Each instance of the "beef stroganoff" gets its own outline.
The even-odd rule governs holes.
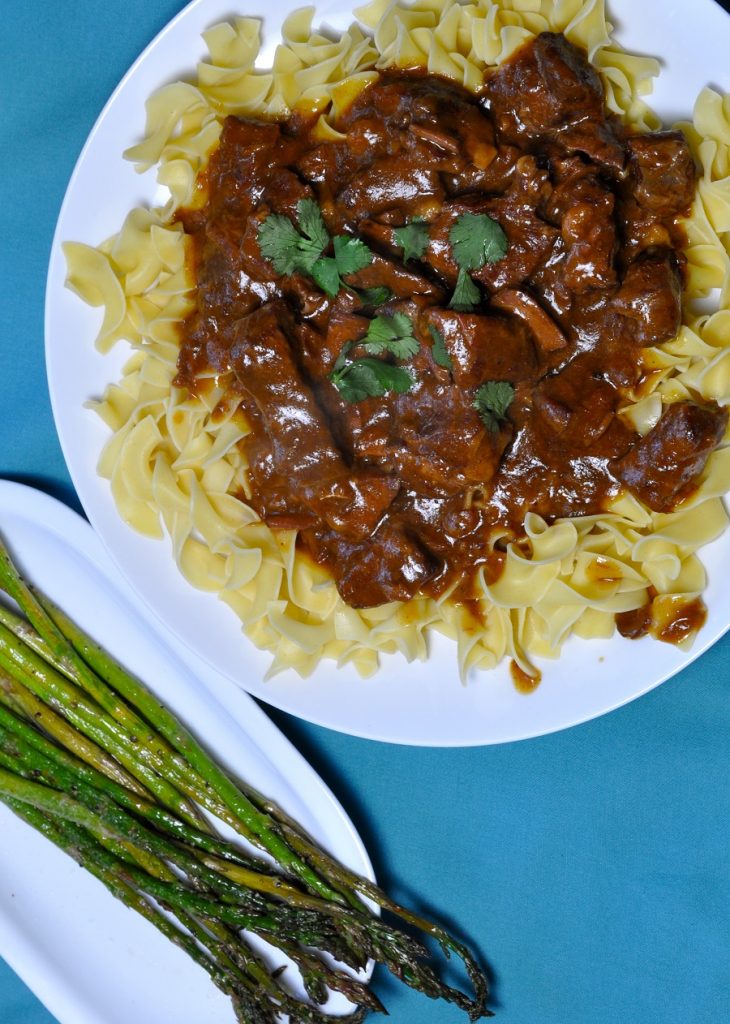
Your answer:
[[[336,41],[311,32],[311,11],[289,18],[270,73],[254,70],[259,24],[246,18],[206,33],[212,59],[198,68],[198,82],[168,86],[149,102],[147,139],[128,154],[143,166],[155,163],[173,198],[165,210],[133,211],[119,235],[97,249],[67,244],[71,284],[88,300],[106,305],[100,345],[127,338],[136,349],[123,377],[96,406],[114,432],[100,462],[123,518],[148,535],[170,534],[177,563],[193,584],[216,592],[238,613],[251,639],[274,654],[272,670],[292,666],[305,675],[325,656],[373,672],[381,652],[423,658],[430,629],[456,638],[460,670],[491,667],[508,655],[533,679],[533,657],[556,656],[567,636],[643,635],[687,643],[701,624],[705,570],[694,552],[726,528],[722,495],[728,487],[726,255],[728,130],[722,98],[707,90],[698,100],[694,124],[663,132],[643,100],[656,62],[623,54],[612,44],[601,4],[529,3],[373,5],[358,14],[373,36],[356,25]],[[721,288],[718,312],[698,316],[692,300]]]

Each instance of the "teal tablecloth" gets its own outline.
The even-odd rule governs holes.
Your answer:
[[[393,893],[423,902],[459,925],[492,965],[496,1006],[501,1024],[666,1024],[721,1024],[730,1019],[730,909],[728,700],[728,638],[680,676],[626,708],[590,724],[540,740],[493,748],[439,751],[388,746],[341,736],[275,713],[274,717],[341,798],[367,842],[380,879]],[[56,215],[76,157],[104,101],[139,51],[181,6],[180,0],[6,0],[2,3],[0,80],[3,133],[0,254],[2,299],[2,437],[0,475],[32,483],[78,507],[54,434],[43,366],[43,299],[45,270]],[[377,984],[398,1024],[444,1024],[462,1019],[457,1010],[430,1002],[381,978]],[[0,1021],[4,1024],[44,1024],[52,1018],[5,965],[0,964]]]

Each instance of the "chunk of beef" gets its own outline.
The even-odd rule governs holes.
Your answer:
[[[319,353],[320,369],[317,373],[318,377],[328,374],[333,370],[335,363],[345,348],[363,337],[367,332],[370,321],[365,317],[359,314],[354,296],[342,290],[333,303],[327,325],[325,341]]]
[[[630,189],[640,207],[651,212],[661,219],[671,219],[689,212],[695,195],[696,170],[693,156],[685,138],[680,131],[666,131],[630,137],[627,142],[630,160]]]
[[[492,306],[511,314],[521,319],[530,330],[540,349],[546,353],[558,351],[567,347],[568,342],[562,330],[534,297],[523,290],[511,289],[502,289],[492,299]]]
[[[307,274],[295,272],[280,279],[278,284],[283,295],[291,302],[299,317],[314,324],[325,323],[331,304],[331,298],[324,293]]]
[[[616,283],[615,260],[618,244],[614,212],[615,196],[599,179],[596,174],[588,171],[581,161],[576,161],[572,173],[556,186],[545,209],[545,216],[560,227],[565,249],[561,272],[565,286],[575,293],[582,294],[589,290],[613,288]]]
[[[355,223],[363,218],[372,217],[392,208],[397,208],[410,219],[422,215],[425,209],[437,207],[443,200],[444,192],[440,177],[440,168],[432,159],[424,156],[422,147],[413,146],[407,151],[375,159],[371,164],[358,172],[337,195],[337,206],[347,220]]]
[[[512,438],[512,424],[507,420],[497,432],[486,430],[473,404],[474,392],[448,380],[442,380],[443,370],[435,374],[440,383],[430,380],[426,364],[427,354],[424,348],[422,369],[416,369],[416,384],[410,393],[397,396],[391,407],[391,430],[392,446],[388,456],[403,484],[426,494],[450,495],[467,487],[486,484],[496,474],[503,453]]]
[[[412,536],[398,524],[386,520],[371,537],[354,545],[338,535],[330,535],[324,541],[339,594],[350,607],[361,608],[375,607],[394,601],[407,601],[418,593],[441,569],[440,563]]]
[[[502,137],[516,143],[532,142],[536,138],[556,146],[560,151],[581,153],[615,173],[621,172],[625,162],[625,150],[612,125],[607,122],[604,109],[604,93],[600,77],[583,52],[559,34],[543,33],[522,47],[487,80],[486,96]]]
[[[489,212],[492,207],[490,198],[484,195],[476,194],[462,197],[458,199],[445,202],[441,210],[429,225],[429,242],[423,259],[447,284],[452,290],[459,274],[459,268],[454,258],[450,238],[450,232],[458,218],[467,213],[477,215]]]
[[[408,299],[414,296],[424,296],[433,301],[438,301],[443,298],[443,289],[418,271],[411,263],[405,265],[397,260],[374,253],[371,263],[362,269],[346,277],[346,283],[354,288],[365,289],[380,287],[387,287],[396,299]]]
[[[487,166],[482,167],[469,160],[464,162],[462,167],[456,172],[451,174],[444,172],[441,177],[450,196],[467,195],[476,192],[498,194],[507,190],[514,173],[514,167],[521,155],[521,151],[515,147],[502,143],[497,150],[496,154]]]
[[[208,174],[215,175],[217,187],[215,200],[218,207],[235,205],[242,213],[252,208],[259,202],[270,167],[277,164],[274,154],[281,141],[281,129],[278,124],[269,122],[263,123],[229,116],[225,119],[219,145],[212,157]],[[253,190],[252,183],[257,183]]]
[[[300,176],[308,182],[314,184],[322,185],[326,183],[329,188],[336,187],[338,182],[349,176],[355,164],[355,158],[347,147],[334,145],[330,142],[324,142],[312,147],[297,157],[294,165]]]
[[[651,247],[666,246],[679,242],[675,225],[676,219],[689,213],[694,198],[697,172],[691,152],[685,138],[678,132],[662,132],[636,136],[629,139],[630,173],[621,190],[620,213],[628,257],[632,258],[638,253]]]
[[[615,469],[616,477],[647,506],[654,511],[664,513],[670,512],[695,489],[709,457],[724,435],[728,420],[728,411],[715,406],[704,406],[689,402],[678,402],[667,407],[655,428],[633,446],[629,453],[617,462]]]
[[[627,323],[634,342],[639,345],[645,347],[661,344],[674,338],[681,327],[682,311],[682,293],[680,273],[673,252],[659,253],[643,254],[629,266],[620,289],[613,301],[614,308]]]
[[[414,379],[414,387],[405,394],[389,393],[377,399],[369,399],[349,406],[339,414],[345,425],[342,445],[353,453],[353,457],[397,476],[405,487],[411,487],[422,494],[453,495],[469,486],[485,484],[496,472],[503,452],[512,437],[511,423],[506,423],[501,431],[493,433],[486,430],[473,404],[475,387],[484,381],[481,377],[472,388],[459,385],[445,369],[434,364],[429,349],[430,337],[408,364]],[[454,376],[459,375],[459,368],[454,366]]]
[[[231,366],[252,412],[262,424],[267,443],[249,468],[253,478],[261,476],[260,485],[277,479],[286,481],[286,486],[303,508],[328,523],[331,528],[355,540],[370,535],[399,489],[398,481],[391,477],[360,472],[349,473],[324,417],[295,360],[283,325],[289,323],[286,309],[282,303],[270,303],[239,321],[236,330],[236,340],[231,350]],[[257,493],[265,495],[267,488],[259,485]]]
[[[536,210],[547,201],[552,189],[547,172],[539,168],[532,157],[524,157],[519,160],[512,176],[508,190],[502,195],[494,197],[477,194],[445,202],[440,212],[431,222],[429,232],[429,245],[424,258],[451,287],[456,283],[459,267],[454,259],[450,239],[450,231],[456,221],[465,213],[486,214],[498,222],[507,236],[508,248],[504,259],[488,264],[473,273],[474,278],[493,290],[521,285],[547,258],[560,237],[559,231],[539,216]]]
[[[563,441],[576,449],[590,449],[609,429],[614,421],[618,399],[618,394],[608,382],[586,377],[585,368],[589,357],[579,356],[559,375],[545,378],[534,391],[533,401],[542,418],[555,434],[560,435]]]
[[[514,383],[533,377],[538,371],[534,348],[526,330],[509,319],[498,314],[484,315],[434,307],[426,311],[424,320],[442,335],[451,361],[451,371],[455,383],[460,389],[475,389],[488,380],[508,381]]]
[[[538,213],[548,201],[553,189],[547,171],[539,167],[533,157],[525,156],[518,161],[508,190],[502,195],[491,200],[486,212],[498,222],[507,236],[508,248],[504,258],[494,263],[487,263],[472,275],[492,291],[521,285],[548,259],[560,237],[559,231]]]

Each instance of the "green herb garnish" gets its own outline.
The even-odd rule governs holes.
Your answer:
[[[372,252],[361,239],[349,236],[340,235],[335,237],[333,241],[335,260],[339,273],[343,276],[355,273],[372,263]]]
[[[481,292],[478,286],[464,269],[460,269],[452,298],[449,303],[449,307],[461,311],[467,311],[471,310],[481,302]]]
[[[337,295],[342,285],[340,274],[335,259],[330,257],[323,257],[318,259],[311,269],[311,275],[316,284],[328,295],[332,297]]]
[[[450,229],[449,236],[454,258],[459,268],[459,273],[454,293],[449,304],[451,308],[463,310],[471,309],[479,303],[481,296],[478,286],[471,280],[469,273],[479,269],[485,265],[499,261],[506,255],[508,247],[508,239],[499,223],[486,214],[464,213],[458,217]]]
[[[363,305],[376,308],[388,301],[393,297],[393,292],[386,286],[374,286],[376,287],[362,289],[354,288],[353,289],[362,301]]]
[[[300,229],[303,234],[311,243],[313,247],[317,247],[320,253],[326,248],[329,243],[330,237],[319,207],[314,199],[303,199],[297,203],[297,212]]]
[[[417,220],[393,230],[397,246],[403,250],[403,262],[407,262],[411,259],[420,260],[423,256],[429,243],[429,226],[425,221]]]
[[[317,205],[312,199],[302,199],[297,205],[297,212],[300,229],[299,231],[288,217],[277,214],[270,214],[259,228],[258,235],[259,246],[263,256],[271,262],[278,274],[290,275],[297,271],[310,273],[313,266],[329,243],[329,235]]]
[[[488,381],[478,389],[473,403],[487,429],[496,433],[499,429],[500,424],[506,420],[508,410],[514,398],[515,392],[514,386],[510,383],[505,381]]]
[[[311,275],[315,281],[330,297],[334,297],[343,286],[342,277],[357,272],[370,264],[372,260],[372,253],[368,247],[362,240],[349,236],[340,235],[333,238],[334,257],[322,257],[315,262],[311,269]]]
[[[344,345],[330,374],[330,379],[346,402],[355,403],[369,397],[380,397],[389,391],[404,393],[410,390],[414,383],[413,375],[406,369],[378,359],[366,357],[348,362],[348,354],[354,346],[361,345],[371,356],[388,353],[402,360],[410,359],[418,350],[419,344],[413,334],[412,319],[402,312],[391,315],[377,315],[370,323],[366,334],[363,338],[351,341]]]
[[[442,334],[430,323],[429,331],[433,340],[431,351],[434,361],[440,366],[450,370],[452,369],[452,361],[445,344],[445,340]]]
[[[365,357],[346,364],[339,369],[335,369],[330,375],[330,379],[346,402],[355,403],[370,397],[380,397],[390,391],[405,393],[409,391],[415,382],[408,369],[374,358]]]
[[[348,236],[340,235],[331,240],[318,205],[313,199],[302,199],[297,205],[298,230],[289,218],[278,214],[270,214],[258,229],[258,241],[262,255],[272,263],[278,274],[290,275],[298,271],[308,274],[331,298],[335,296],[343,285],[342,276],[354,273],[369,265],[372,260],[372,252],[362,240]],[[332,240],[334,256],[329,257],[322,256],[327,248]]]
[[[465,213],[459,216],[450,229],[449,237],[455,259],[460,269],[467,271],[478,270],[486,264],[497,262],[505,256],[508,248],[507,237],[499,223],[486,214]]]
[[[378,315],[371,321],[366,335],[361,342],[368,353],[374,355],[390,352],[398,359],[403,360],[411,358],[418,350],[419,344],[413,335],[413,324],[411,318],[403,313],[398,312],[391,316],[385,315]]]

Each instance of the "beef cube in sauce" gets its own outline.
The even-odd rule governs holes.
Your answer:
[[[356,608],[376,607],[394,601],[408,601],[441,571],[441,564],[416,538],[398,524],[385,521],[372,537],[354,544],[337,535],[328,535],[324,541],[339,593],[347,604]]]
[[[327,522],[331,528],[354,538],[368,537],[397,493],[400,484],[391,477],[361,472],[349,472],[322,412],[296,364],[284,325],[291,327],[286,308],[280,303],[270,303],[239,321],[236,341],[231,350],[231,366],[242,389],[247,410],[261,421],[267,444],[259,445],[260,458],[251,462],[250,473],[260,495],[279,485],[294,494],[303,511]]]
[[[613,302],[613,307],[624,320],[635,343],[644,347],[661,344],[676,337],[682,323],[682,297],[680,273],[675,256],[671,252],[643,254],[629,266],[621,286]]]
[[[519,323],[499,314],[485,315],[435,307],[427,311],[424,318],[428,326],[434,329],[442,336],[451,361],[451,373],[458,388],[473,389],[490,380],[517,382],[528,379],[537,373],[537,359],[528,331]]]
[[[679,131],[667,131],[630,137],[627,142],[629,152],[632,185],[631,190],[639,206],[664,219],[677,217],[688,212],[694,199],[696,171],[693,157],[685,137]]]
[[[678,402],[667,407],[655,428],[634,445],[627,455],[618,461],[615,468],[616,475],[644,504],[654,511],[664,513],[670,512],[695,489],[711,453],[723,438],[728,423],[728,411],[715,406],[705,406],[690,402]]]
[[[559,351],[567,347],[568,343],[566,336],[555,321],[534,296],[523,290],[504,288],[492,298],[492,306],[512,314],[522,320],[531,332],[540,350],[545,354]]]
[[[518,162],[508,190],[490,201],[486,212],[500,224],[508,239],[508,248],[504,259],[488,264],[474,272],[473,276],[491,290],[517,286],[531,276],[549,258],[560,238],[560,232],[542,216],[540,211],[553,192],[548,172],[540,167],[532,156],[523,156]]]
[[[404,394],[391,393],[343,407],[338,414],[343,426],[343,442],[354,457],[396,475],[405,486],[427,495],[453,495],[472,485],[480,485],[490,480],[499,467],[501,457],[512,436],[511,423],[505,423],[499,432],[486,431],[473,404],[476,388],[495,372],[519,374],[514,361],[521,355],[535,365],[530,343],[522,330],[521,345],[513,343],[505,318],[474,317],[469,325],[469,315],[447,310],[428,310],[420,315],[411,304],[394,304],[385,308],[409,310],[422,346],[407,364],[414,380],[412,388]],[[435,363],[431,354],[432,339],[427,327],[439,325],[449,332],[449,320],[453,326],[454,361],[451,372]],[[461,316],[466,317],[465,332],[471,325],[472,335],[456,342],[457,324]],[[489,332],[490,321],[496,324],[497,330]],[[483,354],[478,347],[479,341],[485,343]]]
[[[672,245],[682,240],[676,228],[677,217],[688,215],[694,199],[696,180],[696,170],[693,158],[685,137],[680,132],[659,132],[631,137],[628,141],[630,160],[628,178],[621,190],[621,214],[626,245],[630,256],[651,247]]]
[[[365,217],[372,217],[394,208],[404,211],[410,219],[422,215],[426,209],[438,208],[443,200],[444,192],[438,167],[434,167],[431,160],[425,159],[421,147],[412,146],[406,151],[377,159],[348,182],[337,196],[337,205],[343,216],[349,221],[356,222]]]
[[[443,297],[443,289],[410,265],[406,266],[396,260],[374,253],[371,262],[360,270],[347,276],[346,282],[349,286],[359,289],[369,289],[386,287],[396,299],[408,299],[414,296],[425,296],[436,302]]]
[[[429,223],[429,241],[424,256],[424,262],[446,282],[449,288],[453,288],[458,276],[459,268],[454,258],[450,241],[450,232],[457,220],[466,213],[476,215],[488,213],[491,208],[491,200],[487,196],[476,194],[445,202],[437,216]]]
[[[471,275],[492,290],[519,285],[534,272],[549,256],[560,237],[559,230],[539,215],[538,210],[547,200],[552,190],[548,173],[538,167],[533,157],[525,156],[518,161],[507,190],[499,196],[469,195],[445,202],[439,214],[430,222],[429,244],[423,259],[453,288],[460,269],[454,259],[450,240],[450,232],[456,221],[464,214],[485,214],[497,221],[507,236],[508,248],[504,258],[478,269]]]
[[[584,53],[559,34],[543,33],[522,47],[487,80],[486,96],[500,132],[506,141],[518,144],[539,139],[566,152],[580,152],[615,173],[621,172],[625,162],[625,149],[605,116],[603,87],[598,73],[588,61]]]
[[[565,250],[561,268],[562,279],[565,286],[577,295],[590,290],[613,288],[616,283],[615,259],[618,248],[616,222],[614,214],[615,196],[590,166],[577,158],[563,162],[561,181],[555,188],[544,211],[546,218],[560,227]]]

